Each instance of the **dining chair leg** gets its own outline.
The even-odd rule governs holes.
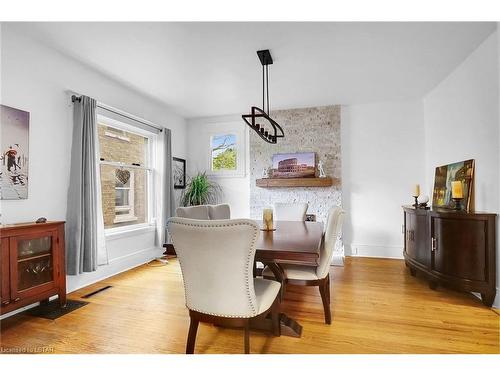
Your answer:
[[[272,327],[274,336],[280,336],[281,334],[280,313],[280,301],[278,296],[277,296],[272,306],[271,311]]]
[[[194,352],[196,337],[199,321],[193,318],[191,318],[186,348],[186,354],[194,354]]]
[[[331,320],[330,299],[330,286],[329,275],[327,275],[324,279],[320,281],[320,283],[319,287],[323,305],[324,310],[325,322],[327,324],[331,324]]]
[[[245,354],[249,354],[250,352],[250,327],[249,320],[247,320],[246,324],[245,322],[244,333],[244,352]]]

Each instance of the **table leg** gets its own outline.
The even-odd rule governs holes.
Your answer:
[[[270,268],[273,273],[275,277],[276,281],[280,282],[281,286],[280,293],[280,302],[283,302],[284,298],[286,280],[285,279],[284,272],[282,268],[279,264],[275,263],[267,263],[267,266]]]
[[[302,326],[296,321],[285,314],[281,313],[279,317],[280,327],[280,334],[286,336],[300,338],[302,333]],[[250,321],[250,325],[251,329],[268,331],[269,332],[273,332],[273,326],[272,321],[270,313],[269,316],[264,319],[258,319]]]
[[[302,326],[295,320],[281,312],[279,318],[281,335],[295,337],[301,337],[302,331]],[[285,285],[286,281],[283,268],[278,263],[264,263],[270,268],[273,273],[276,280],[281,283],[280,296],[280,303],[284,300]],[[269,314],[265,319],[253,320],[251,322],[251,329],[263,330],[273,332],[273,329],[271,315]]]

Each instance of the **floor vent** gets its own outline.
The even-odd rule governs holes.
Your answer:
[[[108,285],[92,292],[82,296],[81,298],[89,298],[93,296],[110,288],[112,288],[112,286]]]

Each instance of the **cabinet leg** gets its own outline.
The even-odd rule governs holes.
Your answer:
[[[62,308],[66,307],[67,302],[67,298],[65,293],[61,293],[58,295],[60,307]]]
[[[495,298],[496,292],[491,292],[487,293],[481,293],[482,303],[486,306],[491,307],[493,304]]]
[[[48,305],[50,301],[49,299],[45,299],[40,301],[40,305]]]
[[[437,284],[437,283],[433,281],[429,281],[429,288],[433,290],[436,290],[438,285]]]
[[[409,269],[410,271],[411,276],[415,277],[416,275],[416,271],[417,273],[416,269],[410,267]]]

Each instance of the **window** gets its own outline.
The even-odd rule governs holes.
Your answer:
[[[102,206],[105,229],[135,226],[146,226],[152,224],[153,218],[151,198],[152,167],[151,158],[155,136],[150,133],[106,117],[98,116],[98,133],[100,152],[100,169]]]
[[[134,172],[122,169],[115,171],[117,178],[115,182],[115,214],[114,223],[116,223],[139,220],[134,214],[135,208],[134,183],[135,179]],[[119,178],[123,176],[126,178]]]
[[[248,127],[241,121],[231,121],[229,122],[214,122],[205,124],[200,131],[199,140],[203,145],[202,153],[203,160],[207,174],[215,178],[237,178],[244,177],[246,172],[246,167],[248,132]]]
[[[236,144],[237,138],[235,134],[223,134],[221,135],[213,135],[211,138],[211,171],[215,172],[220,171],[235,171],[238,169],[237,160],[237,151]]]

